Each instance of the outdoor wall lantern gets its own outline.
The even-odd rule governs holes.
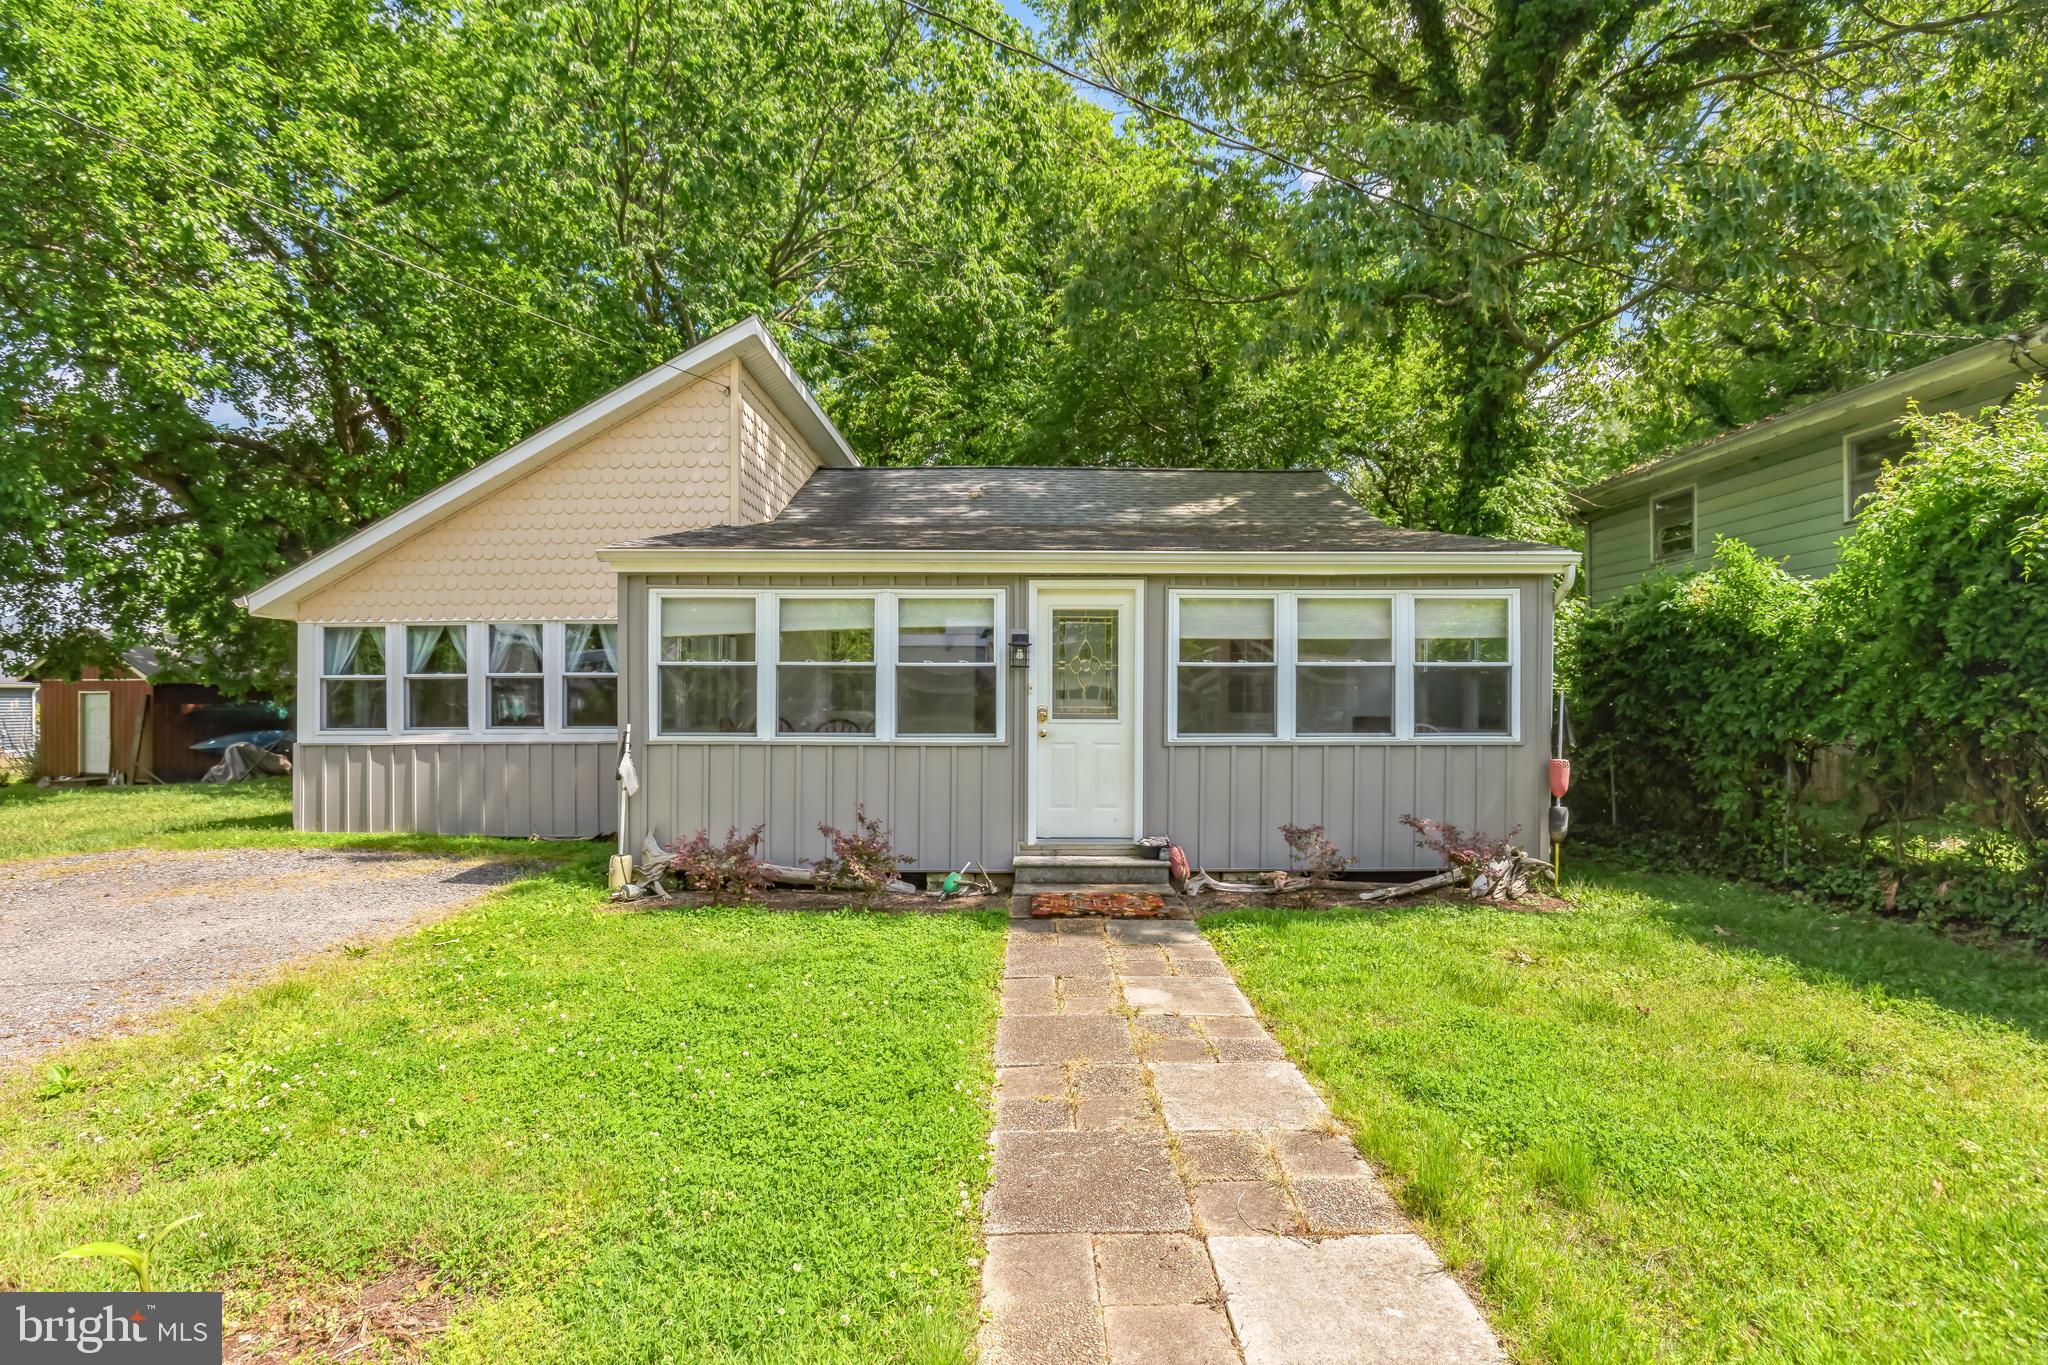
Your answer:
[[[1029,665],[1030,640],[1027,632],[1015,631],[1009,635],[1009,663],[1014,668],[1023,668]]]

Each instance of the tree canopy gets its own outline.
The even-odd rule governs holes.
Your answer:
[[[1807,0],[1495,0],[1449,9],[1432,0],[1076,0],[1035,40],[989,0],[913,6],[894,0],[123,0],[18,0],[0,24],[0,632],[12,663],[153,642],[230,685],[287,677],[286,634],[233,608],[232,597],[582,402],[751,312],[765,316],[865,459],[878,462],[1063,462],[1326,467],[1379,513],[1404,523],[1570,537],[1563,488],[1673,442],[2048,312],[2048,172],[2038,115],[2048,102],[2040,0],[1918,0],[1893,12]],[[1126,93],[1133,111],[1116,118],[1037,63],[987,40],[1054,47]]]

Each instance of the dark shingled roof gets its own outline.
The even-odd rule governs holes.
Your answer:
[[[1371,516],[1321,471],[1247,471],[1070,467],[959,467],[819,469],[774,520],[760,524],[693,529],[625,542],[626,549],[1093,551],[1338,552],[1469,552],[1556,548],[1537,544],[1391,527]]]

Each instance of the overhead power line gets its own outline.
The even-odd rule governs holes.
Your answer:
[[[43,110],[103,140],[163,165],[178,173],[205,182],[400,267],[417,271],[446,285],[608,349],[627,349],[629,344],[610,339],[459,278],[434,265],[404,256],[295,208],[274,201],[254,191],[222,179],[90,121],[55,104],[18,89],[5,80],[0,80],[0,92]],[[690,378],[709,379],[708,375],[662,360],[654,367],[668,369]]]
[[[1740,309],[1778,322],[1801,323],[1818,321],[1672,280],[1647,275],[1513,237],[1417,203],[1334,170],[1310,165],[1227,129],[1206,123],[982,28],[920,0],[900,0],[908,8],[1067,79],[1109,95],[1143,111],[1180,124],[1234,150],[1256,156],[1305,176],[1328,180],[1382,204],[1522,251],[1547,254],[1640,288],[1671,291],[1701,301]],[[1976,342],[1994,339],[1980,335],[1887,328],[1838,318],[1836,325],[1867,333],[1905,339]]]

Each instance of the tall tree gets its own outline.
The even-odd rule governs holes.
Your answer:
[[[1903,15],[1812,0],[1490,0],[1451,8],[1431,0],[1072,0],[1066,14],[1069,42],[1137,99],[1231,129],[1301,168],[1290,172],[1237,147],[1218,151],[1219,176],[1248,155],[1275,177],[1269,189],[1297,206],[1291,318],[1300,333],[1343,345],[1425,328],[1447,364],[1451,476],[1432,500],[1431,519],[1472,532],[1511,529],[1531,519],[1515,493],[1545,441],[1530,400],[1569,366],[1606,353],[1615,342],[1706,311],[1751,335],[1776,336],[1909,327],[1971,335],[1997,330],[1984,316],[1927,329],[1938,309],[1905,279],[1926,265],[1903,242],[1956,156],[1909,168],[1879,146],[1874,104],[1910,103],[1924,71],[1952,72],[1918,136],[1959,132],[1970,68],[2042,10],[2039,0],[1917,0]]]
[[[817,6],[801,0],[492,0],[221,0],[196,8],[165,0],[22,0],[1,23],[0,144],[0,572],[0,647],[17,661],[83,640],[169,644],[210,678],[267,682],[288,676],[286,634],[233,608],[234,594],[493,452],[521,433],[751,312],[769,316],[866,447],[897,459],[1005,457],[1023,396],[1051,344],[1067,243],[1091,193],[1115,187],[1114,169],[1077,181],[1068,169],[1077,155],[1109,168],[1123,152],[1107,121],[1054,78],[917,23],[887,0]]]

